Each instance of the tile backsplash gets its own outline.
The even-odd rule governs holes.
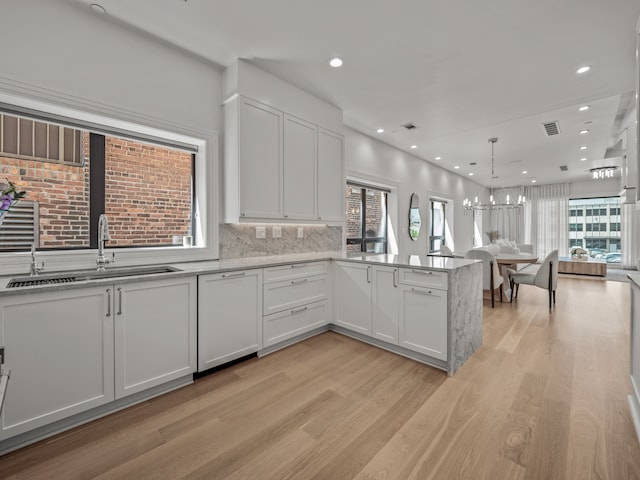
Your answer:
[[[221,259],[301,253],[321,251],[331,251],[342,250],[342,226],[279,224],[221,224],[219,230],[219,254]],[[266,238],[256,238],[256,228],[265,228]],[[280,228],[280,238],[273,238],[274,227]],[[303,238],[298,238],[298,228],[303,228]]]

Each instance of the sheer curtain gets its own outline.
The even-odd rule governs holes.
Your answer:
[[[539,186],[525,187],[526,202],[524,214],[524,223],[525,243],[533,243],[533,253],[541,259],[554,249],[558,249],[560,257],[568,254],[568,216],[569,184],[554,184]]]
[[[524,217],[522,208],[513,208],[511,209],[506,209],[490,210],[490,219],[491,229],[500,231],[501,238],[510,240],[519,243],[523,243],[524,235]],[[490,192],[497,198],[500,197],[500,202],[505,201],[508,194],[511,203],[517,203],[518,196],[524,194],[522,186],[514,188],[506,188],[494,189]]]

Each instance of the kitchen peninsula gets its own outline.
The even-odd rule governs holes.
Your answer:
[[[44,285],[7,287],[9,281],[24,274],[0,278],[0,347],[4,347],[6,366],[11,372],[0,432],[0,452],[11,450],[105,414],[193,382],[193,374],[253,354],[261,356],[330,329],[454,374],[482,343],[482,265],[473,260],[419,256],[373,255],[348,256],[339,252],[321,252],[175,264],[160,273],[118,276],[118,268],[110,267],[107,277],[56,284],[45,282],[58,274],[39,275]],[[59,393],[56,372],[66,371],[64,388]]]

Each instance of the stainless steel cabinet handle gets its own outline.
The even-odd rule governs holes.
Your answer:
[[[420,290],[413,288],[411,290],[412,292],[424,295],[428,295],[432,294],[432,291],[430,290],[428,291]]]
[[[309,280],[307,278],[297,281],[290,281],[291,285],[297,285],[302,284],[307,282]]]
[[[397,289],[397,273],[398,271],[399,270],[395,269],[393,271],[393,284]]]
[[[121,288],[117,288],[118,292],[119,302],[117,315],[122,315],[122,292]]]
[[[299,264],[293,264],[289,266],[292,268],[299,268],[306,267],[307,265],[306,263],[303,263]]]
[[[413,269],[412,272],[414,273],[426,275],[431,275],[434,273],[431,271],[426,271]]]
[[[245,272],[239,272],[241,273],[228,274],[224,274],[223,273],[222,278],[230,278],[243,276],[247,273]]]
[[[291,314],[293,314],[301,312],[307,310],[308,308],[307,306],[296,309],[292,309],[291,312]]]
[[[107,289],[107,311],[106,316],[109,317],[111,316],[111,289]]]
[[[369,266],[371,265],[367,266],[367,282],[370,283],[371,283],[370,272],[371,274],[371,266]]]

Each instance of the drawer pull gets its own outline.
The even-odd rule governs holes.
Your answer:
[[[238,272],[240,273],[228,274],[224,274],[223,273],[222,278],[230,278],[244,276],[246,272]]]
[[[122,315],[122,289],[120,288],[118,288],[118,295],[119,299],[117,315]]]
[[[309,308],[306,306],[296,309],[292,309],[291,311],[291,314],[294,314],[305,311]]]
[[[107,310],[106,317],[110,317],[111,315],[111,289],[107,289]]]
[[[308,265],[305,263],[301,263],[303,264],[293,264],[289,266],[292,268],[300,268],[305,267]]]
[[[415,293],[417,293],[423,295],[431,295],[432,293],[432,291],[430,290],[426,291],[413,288],[410,290]]]
[[[396,269],[394,269],[393,272],[393,286],[397,288],[398,287],[397,280],[397,274],[398,270]]]
[[[433,275],[433,272],[431,271],[426,271],[413,269],[412,272],[413,273],[427,275]]]
[[[302,284],[307,282],[309,280],[306,278],[301,280],[295,281],[290,281],[291,285],[297,285]]]

